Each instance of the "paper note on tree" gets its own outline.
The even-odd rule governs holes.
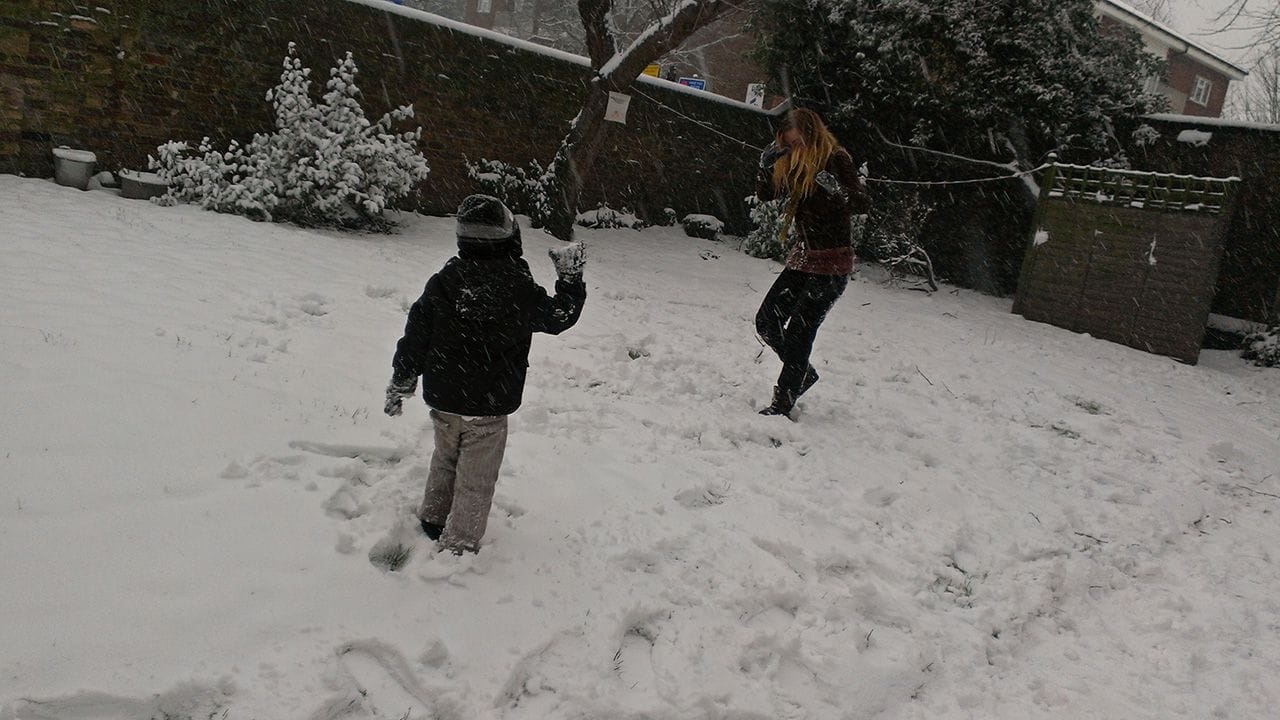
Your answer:
[[[609,94],[609,98],[604,120],[625,124],[630,100],[630,96],[625,94],[611,91]]]

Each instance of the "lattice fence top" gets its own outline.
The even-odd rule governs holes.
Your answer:
[[[1055,163],[1046,170],[1045,181],[1049,198],[1156,210],[1213,214],[1221,214],[1240,179],[1235,177],[1215,178],[1145,172]]]

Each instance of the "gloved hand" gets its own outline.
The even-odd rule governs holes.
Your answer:
[[[397,382],[394,378],[386,390],[386,401],[384,407],[384,413],[392,417],[401,415],[403,399],[407,397],[413,397],[416,391],[417,378],[410,379],[412,380]]]
[[[585,250],[581,243],[576,242],[549,249],[548,253],[554,263],[557,275],[563,282],[578,283],[582,281],[583,272],[585,264]]]
[[[776,141],[768,146],[760,155],[759,166],[761,170],[766,170],[771,169],[778,159],[789,153],[790,147],[779,146]]]
[[[834,175],[824,169],[815,176],[815,182],[821,189],[830,194],[842,198],[847,198],[847,193]]]

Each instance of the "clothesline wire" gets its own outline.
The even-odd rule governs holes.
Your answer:
[[[864,178],[868,182],[886,184],[925,186],[946,186],[997,182],[1022,178],[1041,171],[1051,166],[1050,162],[1037,167],[1000,176],[956,180],[934,181],[907,180],[871,177]],[[712,132],[747,148],[762,152],[763,148],[728,134],[708,123],[691,117],[653,97],[633,85],[633,91],[661,107]]]

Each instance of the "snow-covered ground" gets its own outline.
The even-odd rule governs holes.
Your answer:
[[[1012,316],[1008,301],[951,289],[928,297],[859,278],[831,313],[814,349],[822,380],[802,402],[797,422],[756,416],[779,366],[755,342],[751,316],[778,267],[674,230],[587,232],[589,298],[580,324],[561,337],[536,337],[525,405],[516,415],[486,545],[477,557],[438,556],[411,526],[432,446],[425,406],[414,400],[397,420],[382,416],[383,390],[407,305],[454,248],[448,219],[408,218],[396,236],[342,236],[69,190],[46,182],[0,175],[0,718],[208,718],[283,720],[410,718],[1272,718],[1280,704],[1280,371],[1255,369],[1228,353],[1206,352],[1196,368]],[[374,567],[369,552],[400,537],[417,544],[405,567],[393,573]],[[525,248],[537,278],[550,285],[549,237],[528,231]]]

